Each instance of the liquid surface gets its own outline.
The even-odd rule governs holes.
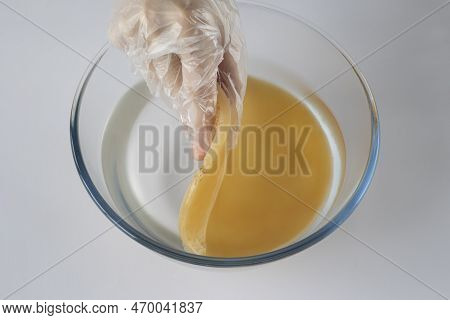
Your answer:
[[[343,144],[335,142],[342,140],[339,129],[333,117],[329,114],[312,110],[287,92],[265,81],[249,78],[240,133],[235,149],[228,150],[226,142],[227,134],[218,135],[211,149],[215,156],[205,160],[205,166],[217,165],[212,174],[206,174],[202,171],[197,173],[187,191],[180,210],[180,234],[185,250],[198,254],[221,257],[231,257],[248,256],[268,252],[281,247],[295,240],[323,216],[332,203],[340,183],[342,171]],[[225,126],[228,122],[226,99],[219,97],[218,126]],[[247,126],[257,132],[255,138],[243,134]],[[276,130],[275,138],[268,138]]]

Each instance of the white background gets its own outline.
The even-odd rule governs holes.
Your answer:
[[[70,299],[124,299],[287,298],[336,298],[442,298],[415,277],[445,296],[450,296],[450,129],[450,4],[363,62],[360,66],[372,87],[379,109],[382,127],[381,157],[375,178],[367,196],[345,225],[346,229],[405,270],[400,269],[339,230],[312,248],[284,260],[256,267],[226,270],[195,267],[170,260],[141,246],[116,229],[109,231],[15,293],[11,298]],[[83,187],[73,164],[69,138],[69,113],[75,89],[88,62],[3,5],[7,4],[85,56],[92,58],[104,42],[111,4],[109,0],[0,0],[0,250],[0,298],[6,296],[107,228],[109,223],[92,201]],[[363,57],[444,3],[440,0],[341,0],[265,0],[301,15],[328,33],[357,60]]]

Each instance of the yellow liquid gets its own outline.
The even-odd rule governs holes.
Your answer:
[[[316,109],[311,109],[299,103],[296,98],[284,90],[264,81],[249,77],[240,134],[235,148],[229,151],[226,142],[228,134],[219,131],[204,163],[203,169],[196,174],[186,194],[180,210],[180,233],[183,244],[187,251],[203,255],[221,257],[236,257],[253,255],[268,252],[288,244],[296,239],[326,213],[321,211],[329,204],[339,185],[343,169],[344,146],[341,134],[335,120],[329,111],[317,100]],[[221,91],[218,101],[218,126],[225,126],[231,121],[227,99]],[[260,131],[260,140],[250,134],[244,135],[246,126]],[[268,128],[276,128],[277,138],[268,138],[269,133]],[[204,173],[211,167],[216,168],[210,173]],[[282,111],[294,106],[280,116]]]

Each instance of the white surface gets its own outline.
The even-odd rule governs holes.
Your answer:
[[[107,228],[109,224],[85,191],[74,167],[69,142],[69,113],[75,89],[87,63],[80,57],[0,3],[0,115],[1,158],[0,177],[0,212],[1,216],[0,251],[0,297],[4,297]],[[448,246],[450,239],[450,133],[448,129],[450,114],[450,5],[363,62],[361,68],[371,84],[379,109],[382,127],[381,157],[375,179],[365,199],[344,226],[351,233],[445,296],[450,296],[450,253]],[[306,251],[284,260],[256,267],[230,270],[199,268],[169,260],[141,246],[115,228],[86,246],[16,293],[11,298],[107,299],[202,298],[441,298],[437,294],[340,230]],[[370,52],[445,2],[441,0],[356,1],[265,0],[302,15],[332,36],[357,60]],[[106,39],[105,28],[110,12],[110,1],[2,0],[82,54],[92,58]]]

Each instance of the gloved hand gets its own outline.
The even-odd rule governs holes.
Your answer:
[[[215,114],[218,90],[218,86],[222,87],[230,100],[232,107],[232,124],[239,125],[247,79],[245,43],[241,31],[238,10],[233,0],[122,0],[113,18],[109,32],[111,42],[127,54],[138,72],[143,76],[152,94],[157,96],[162,92],[169,97],[175,109],[179,112],[182,122],[192,128],[194,158],[202,160],[208,150],[214,134]]]

